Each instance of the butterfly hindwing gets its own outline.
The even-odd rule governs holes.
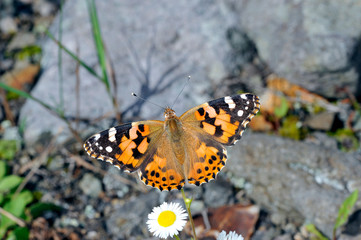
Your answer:
[[[255,95],[247,93],[233,96],[229,96],[213,100],[193,108],[183,114],[180,118],[184,123],[190,126],[197,131],[201,131],[213,137],[212,138],[225,145],[232,145],[241,138],[243,132],[253,116],[259,111],[260,107],[259,98]]]
[[[84,147],[87,153],[92,157],[109,162],[122,170],[133,171],[139,169],[140,179],[147,185],[163,190],[181,189],[186,182],[197,185],[207,182],[215,178],[220,171],[225,165],[227,160],[227,153],[225,146],[232,145],[240,139],[247,125],[260,108],[259,98],[252,94],[242,94],[216,99],[200,105],[189,110],[178,118],[170,107],[165,109],[165,121],[150,120],[130,123],[111,128],[94,135],[85,142]]]
[[[185,183],[185,177],[184,170],[182,164],[175,154],[172,150],[171,142],[164,132],[163,135],[158,138],[157,146],[152,149],[152,153],[149,154],[140,168],[139,175],[141,180],[147,185],[158,188],[162,191],[164,190],[181,189]]]
[[[84,143],[84,148],[89,155],[94,158],[106,161],[123,170],[126,170],[131,172],[137,170],[143,162],[145,158],[150,151],[156,141],[157,137],[162,132],[163,122],[161,121],[154,121],[145,121],[129,123],[108,129],[92,136]]]

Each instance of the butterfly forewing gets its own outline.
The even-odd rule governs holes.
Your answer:
[[[141,165],[148,154],[150,154],[152,148],[153,148],[157,138],[162,133],[163,127],[163,121],[145,121],[129,123],[108,129],[92,136],[84,143],[84,148],[89,155],[94,158],[106,161],[123,170],[126,170],[131,172],[137,170]]]
[[[193,108],[183,114],[180,118],[185,124],[187,124],[197,131],[201,131],[211,136],[219,142],[225,145],[232,145],[241,138],[243,132],[253,116],[259,111],[260,107],[259,98],[254,94],[245,94],[230,96],[213,100]]]
[[[124,170],[133,171],[140,169],[140,178],[145,184],[164,190],[181,189],[186,182],[197,185],[215,178],[218,173],[225,165],[227,158],[227,153],[224,146],[234,144],[241,136],[251,118],[260,110],[259,98],[252,94],[239,94],[241,95],[230,96],[210,101],[193,108],[186,112],[179,118],[174,115],[174,111],[170,109],[165,110],[166,122],[154,120],[135,122],[114,127],[94,135],[87,140],[84,145],[85,150],[91,157],[107,161],[119,168]]]

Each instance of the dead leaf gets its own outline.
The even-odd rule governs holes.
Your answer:
[[[301,100],[303,102],[315,104],[315,103],[322,102],[328,103],[328,101],[324,98],[316,94],[310,92],[304,88],[295,84],[290,83],[287,79],[276,76],[278,75],[272,74],[267,79],[267,85],[268,89],[281,92],[285,95],[292,98],[297,98]]]
[[[40,70],[40,66],[35,64],[31,64],[21,69],[17,69],[4,74],[2,77],[2,81],[6,83],[8,85],[12,87],[21,90],[25,90],[26,92],[26,85],[28,85],[32,84],[35,79],[36,75],[38,74]]]
[[[273,129],[273,128],[272,124],[268,121],[266,119],[265,115],[256,115],[249,124],[250,128],[255,131],[269,131]]]
[[[220,208],[209,209],[206,215],[208,219],[204,219],[203,216],[198,216],[194,218],[194,222],[198,239],[216,239],[219,234],[223,230],[227,232],[234,231],[238,234],[241,234],[245,240],[249,240],[254,231],[255,225],[259,217],[259,213],[260,209],[257,205],[244,205],[238,204],[236,205],[218,207]],[[188,222],[185,228],[187,234],[191,235],[191,226]],[[206,225],[205,222],[209,223],[211,229],[206,229]]]

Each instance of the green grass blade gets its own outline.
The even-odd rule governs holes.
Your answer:
[[[51,39],[62,49],[70,56],[82,66],[91,74],[102,81],[103,81],[101,76],[100,76],[90,67],[83,61],[79,58],[67,48],[61,43],[55,39],[55,37],[48,31],[46,31],[46,33],[49,37]]]
[[[336,229],[343,225],[345,222],[346,224],[347,219],[350,214],[352,209],[356,202],[358,198],[358,190],[353,191],[350,196],[344,200],[344,201],[339,210],[338,216],[335,224],[334,229]]]
[[[62,49],[58,44],[58,61],[59,87],[59,96],[60,100],[59,107],[64,113],[64,90],[63,92],[64,86],[63,72],[62,63]],[[59,41],[62,42],[62,32],[63,12],[63,5],[64,1],[61,1],[60,4],[60,8],[59,12],[60,12],[59,16],[58,37]]]
[[[308,224],[304,227],[306,227],[306,230],[314,235],[314,236],[310,238],[313,240],[328,240],[328,238],[324,236],[321,232],[318,231],[314,224]]]
[[[57,112],[56,109],[55,109],[49,105],[39,99],[35,97],[34,97],[28,93],[21,90],[16,89],[11,87],[4,83],[0,82],[0,88],[3,88],[5,90],[16,94],[27,99],[30,99],[37,102],[49,110],[56,112]]]
[[[106,56],[102,38],[101,33],[99,22],[96,10],[96,8],[94,0],[87,0],[88,9],[90,16],[91,23],[92,25],[93,35],[96,47],[99,61],[102,71],[102,80],[105,85],[107,90],[109,94],[111,94],[110,89],[110,85],[108,77],[107,70]]]

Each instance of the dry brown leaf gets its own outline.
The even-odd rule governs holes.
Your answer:
[[[7,84],[12,87],[21,90],[26,90],[26,85],[32,84],[35,79],[36,75],[38,74],[40,70],[40,66],[35,64],[31,64],[26,67],[21,69],[14,70],[5,74],[2,76],[2,80]]]
[[[325,102],[329,102],[324,98],[316,94],[310,92],[304,88],[295,84],[290,83],[287,79],[276,76],[278,75],[272,74],[267,79],[267,85],[268,89],[281,92],[287,96],[293,98],[297,98],[304,102],[310,103]]]
[[[208,219],[205,219],[201,216],[195,217],[194,222],[198,239],[216,239],[219,233],[223,231],[223,230],[227,232],[234,231],[238,234],[241,234],[245,240],[249,240],[254,231],[255,225],[259,217],[259,213],[260,209],[257,205],[244,205],[238,204],[236,205],[218,207],[220,208],[209,209],[207,215]],[[191,227],[189,223],[186,226],[185,230],[187,234],[191,235]],[[206,224],[204,223],[209,221],[210,229],[206,229]]]
[[[269,131],[273,129],[273,127],[271,123],[267,121],[265,115],[256,115],[249,124],[250,128],[255,131]]]

